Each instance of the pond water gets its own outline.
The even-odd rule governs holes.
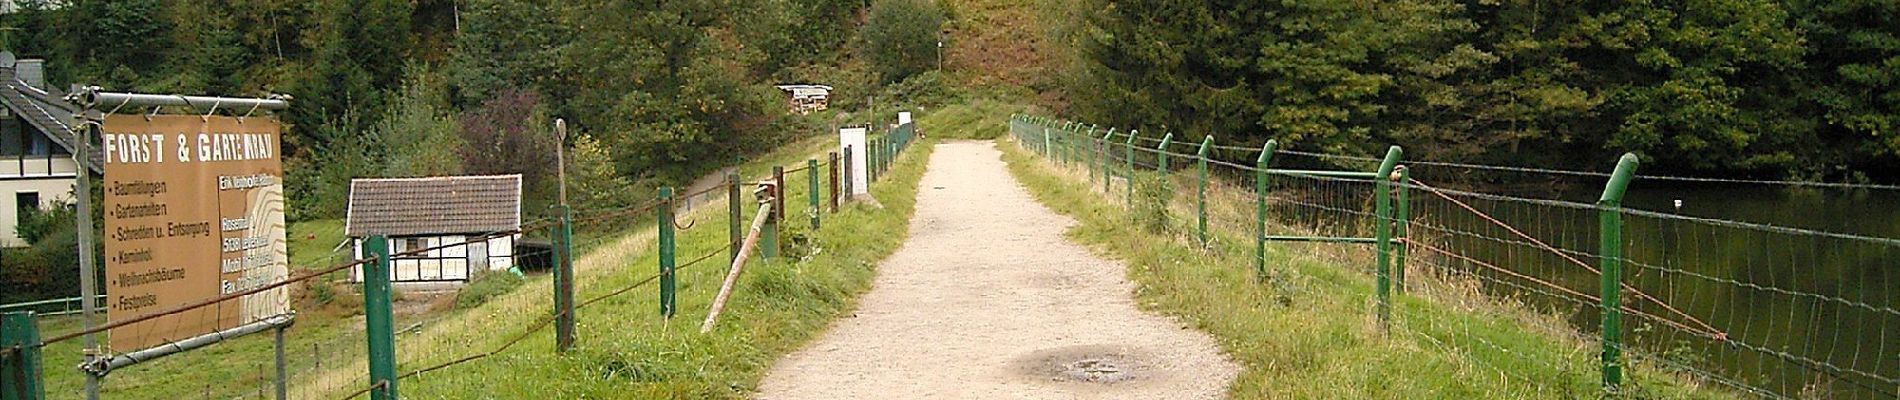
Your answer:
[[[1894,398],[1900,371],[1900,271],[1900,222],[1900,190],[1798,188],[1768,185],[1637,181],[1624,199],[1625,208],[1644,211],[1624,215],[1625,326],[1631,355],[1667,369],[1683,372],[1739,390],[1774,396],[1812,396],[1824,398]],[[1538,309],[1563,315],[1580,331],[1595,335],[1601,322],[1595,298],[1600,292],[1599,210],[1567,204],[1530,202],[1485,196],[1412,189],[1413,240],[1466,258],[1444,256],[1422,248],[1413,249],[1413,271],[1457,272],[1477,279],[1492,296],[1518,299]],[[1475,192],[1593,204],[1602,188],[1599,183],[1533,191],[1478,188]]]

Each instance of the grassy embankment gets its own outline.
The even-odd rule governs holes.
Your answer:
[[[554,354],[552,329],[535,333],[505,353],[401,381],[401,394],[413,398],[736,398],[746,397],[773,360],[818,335],[837,314],[852,308],[856,295],[868,289],[876,262],[895,251],[904,238],[929,146],[926,140],[907,152],[883,181],[871,187],[882,208],[854,204],[837,214],[824,214],[822,229],[808,230],[805,173],[789,174],[788,216],[783,236],[786,241],[806,240],[787,249],[786,257],[750,265],[714,334],[700,335],[696,330],[724,275],[725,205],[711,202],[683,217],[697,225],[680,233],[678,254],[682,263],[709,253],[718,253],[706,262],[679,271],[679,315],[671,321],[658,317],[656,288],[649,286],[601,301],[578,311],[578,344],[569,354]],[[398,339],[399,370],[412,370],[495,348],[548,314],[551,295],[550,281],[542,276],[475,309],[457,313]],[[657,269],[653,231],[645,230],[603,245],[578,259],[578,299],[589,299],[646,278]],[[364,362],[358,360],[301,383],[298,389],[327,399],[366,386]],[[783,158],[800,161],[813,153]],[[748,221],[755,207],[746,205]],[[751,167],[741,170],[755,177]]]
[[[1177,174],[1173,196],[1149,204],[1169,204],[1168,228],[1156,233],[1135,224],[1119,180],[1112,195],[1103,195],[1099,181],[1090,185],[1085,170],[1058,166],[1006,140],[999,142],[1013,173],[1042,203],[1081,222],[1067,236],[1109,257],[1129,263],[1129,277],[1138,283],[1137,300],[1145,309],[1177,317],[1217,337],[1224,351],[1246,369],[1228,393],[1234,398],[1598,398],[1597,344],[1569,330],[1562,320],[1501,299],[1485,298],[1474,283],[1418,271],[1411,276],[1413,292],[1396,300],[1391,333],[1381,333],[1373,316],[1373,280],[1360,265],[1370,265],[1372,252],[1366,246],[1334,244],[1270,244],[1266,259],[1273,276],[1272,284],[1255,283],[1250,223],[1215,224],[1211,248],[1203,249],[1194,237],[1192,174]],[[1638,365],[1624,398],[1725,398],[1731,396],[1648,366]],[[1251,221],[1254,203],[1248,190],[1218,186],[1210,191],[1211,220]]]

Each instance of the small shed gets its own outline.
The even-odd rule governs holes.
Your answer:
[[[391,254],[427,249],[419,254],[392,256],[391,265],[392,282],[464,282],[482,270],[506,270],[515,266],[514,247],[521,237],[519,233],[499,235],[483,240],[470,240],[498,233],[518,231],[521,226],[522,178],[517,175],[463,176],[352,180],[345,228],[357,258],[364,258],[364,241],[375,235],[386,236]],[[362,281],[361,267],[353,269],[352,280]]]
[[[798,84],[791,85],[780,85],[776,87],[788,94],[788,105],[792,113],[807,114],[828,109],[828,96],[833,87],[824,85]]]

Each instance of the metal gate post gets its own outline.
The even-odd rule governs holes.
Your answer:
[[[1390,261],[1392,215],[1391,198],[1391,181],[1390,177],[1402,154],[1400,146],[1391,146],[1373,178],[1375,187],[1375,217],[1377,301],[1376,312],[1381,332],[1387,331],[1390,323],[1390,307],[1391,268]]]
[[[675,315],[677,309],[675,299],[676,282],[675,219],[673,204],[674,191],[672,187],[660,187],[657,196],[661,204],[658,208],[657,223],[658,236],[659,310],[661,317],[669,319]]]
[[[44,400],[43,370],[39,330],[31,312],[10,312],[0,316],[0,399],[9,400]]]
[[[1620,159],[1598,202],[1600,219],[1600,293],[1602,318],[1601,333],[1602,386],[1607,393],[1614,394],[1620,391],[1623,365],[1622,356],[1622,316],[1620,296],[1622,268],[1622,233],[1623,227],[1621,203],[1623,197],[1639,163],[1638,158],[1634,154],[1626,153]]]
[[[381,235],[373,235],[364,242],[364,252],[372,261],[362,264],[365,327],[369,376],[372,387],[370,394],[372,400],[396,400],[397,388],[390,278],[391,272],[388,237]]]
[[[1256,161],[1255,182],[1256,218],[1255,257],[1254,264],[1257,281],[1264,283],[1269,279],[1265,267],[1266,247],[1266,241],[1267,183],[1269,163],[1277,145],[1276,140],[1268,140],[1263,147],[1259,156]]]

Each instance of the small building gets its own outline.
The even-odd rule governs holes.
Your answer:
[[[776,87],[781,90],[787,92],[789,109],[793,112],[803,115],[828,109],[828,97],[832,87],[824,85],[794,84],[796,85],[780,85]]]
[[[518,231],[521,227],[522,177],[517,175],[372,179],[354,179],[351,184],[345,230],[358,259],[365,257],[363,245],[370,236],[385,235],[391,255],[428,248],[420,254],[392,256],[391,265],[392,282],[465,282],[481,271],[506,270],[515,266],[514,249],[522,235],[514,233],[468,242],[472,239],[497,233]],[[352,281],[362,281],[362,272],[360,266],[351,273]]]
[[[29,245],[16,235],[16,228],[22,217],[54,205],[72,202],[75,179],[81,170],[73,158],[74,143],[71,127],[75,106],[64,100],[66,94],[50,87],[45,81],[42,60],[17,58],[10,52],[0,52],[0,247],[15,247]],[[98,174],[102,171],[96,152],[86,166],[91,173]]]

